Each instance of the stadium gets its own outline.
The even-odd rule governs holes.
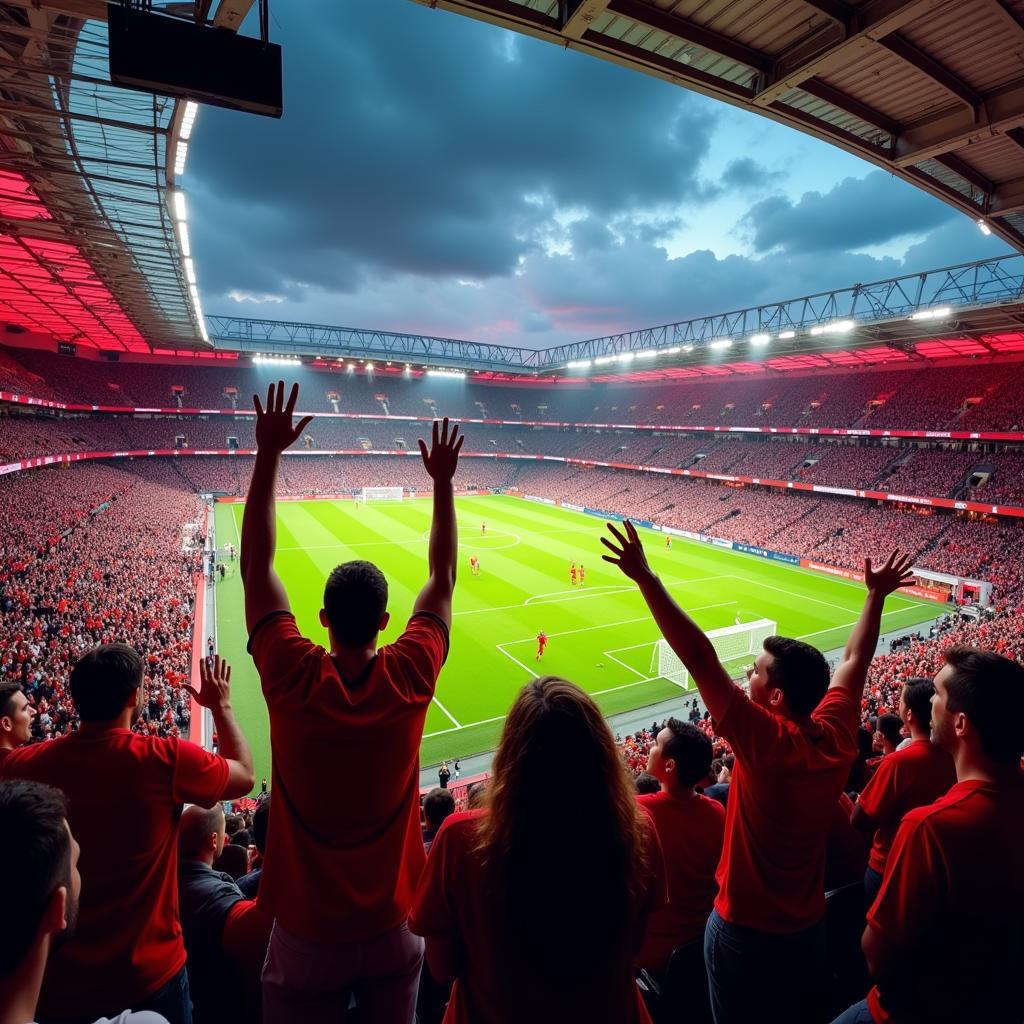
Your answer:
[[[71,867],[37,871],[6,915],[26,923],[0,954],[0,1021],[1024,1021],[1008,982],[1024,957],[1024,4],[1014,0],[434,0],[417,12],[440,38],[481,21],[510,54],[520,39],[693,93],[885,171],[1004,247],[1003,254],[794,295],[788,275],[771,280],[772,298],[530,347],[528,331],[494,341],[418,332],[413,313],[362,327],[204,312],[199,252],[218,195],[189,188],[205,105],[281,117],[280,92],[270,100],[245,94],[272,60],[266,3],[110,5],[97,0],[0,0],[0,846],[10,873],[54,848]],[[164,37],[129,38],[146,55],[129,74],[117,33],[177,26],[181,59],[157,60]],[[214,46],[235,71],[199,86],[186,47]],[[120,861],[116,841],[131,832],[140,847]],[[374,563],[335,583],[335,567]]]

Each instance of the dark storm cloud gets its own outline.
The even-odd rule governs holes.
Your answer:
[[[760,253],[779,249],[798,252],[846,250],[882,244],[894,239],[928,231],[959,216],[954,210],[923,192],[879,170],[860,178],[845,178],[826,193],[807,192],[798,201],[782,196],[772,196],[754,205],[743,218],[742,226],[749,231],[754,249]]]
[[[509,273],[535,246],[558,208],[579,207],[605,222],[636,207],[701,200],[709,195],[697,178],[715,123],[714,105],[702,98],[585,56],[401,0],[320,0],[275,10],[285,51],[286,113],[281,122],[205,108],[197,125],[187,182],[200,225],[231,222],[230,239],[198,229],[195,240],[204,292],[215,294],[238,288],[285,289],[291,280],[343,291],[357,288],[368,276],[409,273],[482,279]]]
[[[731,160],[720,177],[720,183],[723,187],[733,189],[748,189],[765,188],[779,181],[785,177],[784,173],[771,171],[748,156]]]

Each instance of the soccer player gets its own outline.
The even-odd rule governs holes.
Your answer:
[[[481,525],[481,534],[484,535],[486,534],[486,522],[482,522]]]
[[[480,576],[480,566],[478,557],[474,555],[470,557],[471,572],[473,576]]]
[[[581,563],[579,567],[578,577],[579,581],[579,585],[582,587],[585,581],[585,569],[583,564]]]
[[[575,586],[577,581],[577,569],[575,563],[576,562],[572,562],[570,570],[570,577],[571,585]]]
[[[896,552],[878,569],[865,559],[866,602],[833,678],[823,654],[797,639],[769,636],[749,675],[750,696],[731,678],[705,634],[679,606],[650,567],[635,527],[627,520],[623,531],[608,523],[615,542],[602,538],[611,555],[603,556],[636,583],[664,637],[690,673],[721,737],[731,745],[735,759],[726,814],[725,843],[717,874],[719,890],[705,933],[705,954],[714,1019],[722,1023],[765,1019],[765,991],[786,992],[785,1020],[797,1024],[821,1021],[826,987],[824,874],[826,843],[833,814],[857,753],[857,732],[866,677],[878,640],[885,598],[909,581],[911,559]]]
[[[363,560],[338,565],[326,580],[320,617],[329,651],[299,633],[286,589],[273,568],[276,543],[275,488],[282,455],[304,433],[308,418],[292,424],[299,386],[285,399],[283,381],[268,392],[266,409],[255,397],[257,453],[243,518],[241,563],[250,651],[258,671],[271,722],[273,803],[258,904],[276,918],[263,973],[264,1023],[275,1024],[345,1019],[353,991],[362,1017],[378,1021],[408,1021],[413,1019],[424,943],[408,931],[406,921],[425,859],[419,826],[417,766],[425,719],[448,648],[452,598],[457,572],[458,542],[452,481],[463,440],[458,427],[434,421],[430,446],[420,440],[422,464],[433,483],[433,512],[428,549],[428,576],[405,628],[394,642],[378,647],[379,632],[388,626],[388,582],[378,567]],[[371,735],[375,770],[365,772]],[[359,784],[338,787],[338,780],[359,778]]]
[[[665,536],[665,545],[667,549],[671,549],[671,536],[667,534]]]
[[[538,649],[535,660],[540,661],[543,656],[548,640],[546,633],[542,629],[537,636]]]

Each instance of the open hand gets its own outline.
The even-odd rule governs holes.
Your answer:
[[[445,416],[440,425],[440,433],[438,421],[433,421],[431,446],[429,452],[424,441],[420,439],[418,443],[424,466],[428,474],[436,481],[450,481],[455,472],[464,437],[459,435],[459,425],[452,425],[449,435],[449,420]]]
[[[231,669],[228,661],[217,655],[212,658],[205,658],[200,661],[200,674],[201,688],[197,690],[188,684],[184,687],[199,705],[209,709],[224,708],[230,704],[230,681]]]
[[[902,554],[898,551],[893,551],[883,566],[877,570],[873,569],[871,557],[865,558],[865,583],[869,591],[873,591],[886,597],[901,587],[909,585],[913,582],[913,575],[910,570],[913,556]]]
[[[260,450],[282,452],[297,440],[312,420],[312,416],[304,416],[294,428],[292,422],[293,412],[298,398],[299,386],[296,381],[292,386],[286,406],[284,402],[284,381],[278,381],[277,385],[270,384],[268,390],[266,408],[262,406],[258,395],[253,395],[253,401],[256,412],[256,433],[257,445]]]
[[[606,537],[601,538],[602,544],[610,551],[612,555],[602,555],[603,560],[617,566],[626,576],[638,583],[654,575],[647,562],[641,541],[631,521],[627,520],[624,522],[625,536],[611,523],[606,523],[608,530],[618,542],[618,547]]]

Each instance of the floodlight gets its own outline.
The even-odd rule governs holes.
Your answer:
[[[778,333],[778,340],[788,340],[792,339],[796,337],[796,332],[792,330],[789,330]]]
[[[749,344],[756,346],[763,346],[769,344],[771,340],[770,335],[762,333],[753,335],[749,339]]]
[[[721,338],[710,341],[709,348],[719,350],[728,348],[732,346],[733,342],[732,338]]]
[[[978,218],[977,223],[979,228],[984,235],[991,235],[992,231],[991,228],[985,220]]]
[[[177,221],[182,222],[186,221],[187,217],[184,192],[177,190],[173,193],[174,209],[174,216]]]

